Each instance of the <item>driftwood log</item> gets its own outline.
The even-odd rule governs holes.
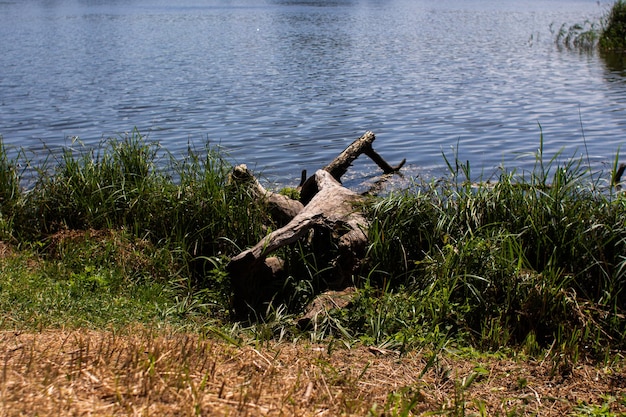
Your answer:
[[[250,190],[257,200],[261,200],[266,204],[270,215],[276,223],[283,225],[287,223],[299,213],[305,207],[301,202],[290,198],[284,195],[270,191],[264,188],[249,170],[245,164],[241,164],[233,168],[230,179],[238,183],[247,185]]]
[[[407,159],[403,159],[398,165],[394,166],[389,165],[377,152],[375,152],[372,145],[375,139],[375,133],[368,131],[350,145],[330,163],[326,166],[322,168],[340,183],[341,177],[345,174],[354,161],[362,154],[368,155],[382,170],[384,174],[391,174],[399,171],[405,163]],[[301,185],[302,188],[300,201],[307,204],[316,192],[315,183],[312,177]]]
[[[333,280],[328,283],[329,289],[344,289],[350,284],[362,261],[368,244],[367,233],[369,224],[359,207],[363,197],[341,185],[340,179],[359,155],[365,154],[374,160],[385,173],[396,172],[404,165],[405,161],[394,167],[389,165],[371,148],[376,136],[371,132],[367,132],[356,140],[329,164],[301,183],[301,201],[293,200],[265,189],[244,166],[235,167],[232,178],[248,184],[256,195],[267,203],[274,218],[285,225],[268,234],[255,245],[232,258],[227,267],[234,292],[233,306],[235,314],[238,318],[246,319],[257,313],[262,304],[272,298],[270,281],[284,279],[283,261],[270,256],[274,251],[303,239],[310,239],[317,234],[329,235],[337,252],[328,267],[332,272]],[[314,316],[317,312],[309,310],[307,315]]]

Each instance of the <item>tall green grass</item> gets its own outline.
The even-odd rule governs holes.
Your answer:
[[[491,350],[517,346],[532,354],[554,351],[574,359],[581,355],[607,355],[625,347],[626,197],[601,173],[592,173],[582,159],[544,155],[542,137],[531,172],[501,170],[496,181],[485,182],[475,177],[468,162],[442,157],[450,172],[443,179],[415,183],[406,189],[367,201],[362,208],[370,218],[370,246],[360,274],[353,281],[363,284],[350,308],[329,312],[309,330],[312,340],[334,337],[403,350],[429,343],[439,347],[453,343]],[[42,255],[46,279],[14,278],[11,293],[0,288],[0,302],[9,309],[12,299],[27,303],[31,289],[43,295],[26,309],[43,321],[45,305],[54,306],[43,294],[61,294],[74,311],[93,311],[98,292],[107,291],[126,300],[128,288],[149,295],[158,308],[145,314],[180,320],[229,320],[230,282],[225,266],[231,256],[259,241],[273,226],[262,205],[245,188],[229,181],[230,166],[219,150],[208,145],[198,150],[190,146],[183,155],[173,156],[135,131],[128,135],[104,141],[99,147],[67,149],[58,158],[51,154],[37,170],[33,187],[22,189],[21,169],[30,163],[9,158],[6,149],[0,145],[0,209],[3,238]],[[299,242],[280,251],[287,268],[285,282],[270,283],[276,295],[260,315],[253,332],[263,338],[301,334],[292,321],[333,276],[328,264],[333,257],[316,256],[320,247],[328,247],[328,236]],[[89,315],[77,315],[75,322],[89,321]],[[50,292],[32,283],[37,281],[50,286]],[[116,307],[115,295],[107,305]]]
[[[255,207],[245,189],[229,183],[228,178],[230,167],[219,153],[207,144],[204,149],[188,148],[186,155],[174,156],[163,151],[157,143],[147,141],[137,130],[123,137],[108,139],[95,148],[66,148],[60,159],[50,158],[39,169],[39,177],[33,189],[27,195],[29,208],[32,212],[32,224],[25,223],[23,231],[33,234],[54,232],[61,229],[113,228],[129,230],[133,235],[157,242],[175,245],[193,255],[216,254],[230,246],[221,238],[231,236],[234,245],[244,245],[256,240],[261,230],[261,211],[254,212]]]
[[[228,178],[230,167],[219,152],[208,145],[199,150],[189,147],[186,154],[175,156],[166,152],[156,143],[147,141],[137,130],[120,138],[109,138],[94,149],[80,146],[76,149],[67,147],[60,157],[50,156],[43,165],[37,168],[39,174],[33,189],[24,195],[26,210],[30,220],[16,226],[15,232],[36,239],[64,229],[124,229],[136,236],[158,243],[178,247],[193,256],[212,255],[232,252],[237,245],[243,246],[256,240],[261,232],[263,213],[244,189],[229,183]],[[228,235],[231,241],[223,240]]]
[[[23,169],[20,165],[17,157],[11,158],[3,140],[2,136],[0,136],[0,236],[4,239],[9,239],[12,232],[15,216],[19,215],[21,205],[23,201],[23,195],[21,191],[20,182],[21,174]]]
[[[472,182],[470,163],[447,163],[452,173],[449,180],[414,185],[413,189],[391,195],[373,204],[370,214],[372,220],[370,257],[376,268],[371,277],[396,293],[388,304],[394,308],[394,322],[403,322],[414,328],[443,329],[481,347],[490,348],[531,343],[543,348],[584,346],[598,354],[608,346],[623,346],[626,327],[623,314],[626,308],[624,296],[626,257],[626,199],[609,186],[603,187],[580,159],[560,161],[561,155],[547,158],[539,147],[533,172],[519,174],[502,170],[496,183]]]
[[[229,181],[230,166],[219,151],[208,143],[200,150],[189,146],[185,154],[173,156],[135,130],[129,134],[105,140],[96,147],[88,147],[77,141],[60,154],[39,155],[37,159],[44,161],[35,167],[28,161],[10,160],[5,146],[0,146],[0,208],[4,240],[11,239],[19,245],[37,249],[49,257],[58,240],[63,238],[67,231],[111,230],[120,232],[130,239],[139,239],[167,250],[170,256],[154,258],[158,265],[153,276],[166,276],[181,303],[174,310],[185,312],[208,302],[224,313],[229,309],[229,284],[222,268],[228,257],[243,247],[253,244],[262,236],[268,220],[261,206],[255,203],[247,189]],[[18,166],[28,167],[34,173],[31,187],[22,190],[23,179],[17,170]],[[74,254],[77,259],[89,257],[82,248]]]

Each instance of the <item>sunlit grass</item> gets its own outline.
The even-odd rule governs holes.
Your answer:
[[[539,147],[534,171],[528,173],[502,172],[497,181],[489,183],[473,181],[469,163],[450,160],[451,179],[415,185],[414,189],[394,194],[375,203],[369,213],[374,223],[370,230],[371,246],[370,254],[374,267],[370,277],[385,288],[384,299],[389,299],[383,311],[394,311],[385,317],[387,338],[397,343],[424,338],[420,333],[441,332],[487,349],[496,349],[509,345],[536,347],[566,351],[576,357],[579,353],[578,348],[584,346],[587,353],[602,354],[624,345],[624,279],[626,232],[625,199],[611,188],[606,177],[603,186],[581,161],[565,159],[559,154],[547,158]],[[361,330],[366,336],[372,332],[372,319],[380,323],[380,310],[373,305],[364,309]],[[374,342],[384,341],[375,335]],[[369,303],[367,296],[361,303]]]
[[[182,332],[170,327],[133,326],[114,330],[46,330],[38,332],[0,332],[0,358],[4,366],[0,376],[0,414],[37,416],[155,414],[160,416],[229,415],[288,415],[403,416],[442,415],[461,416],[592,415],[611,416],[624,415],[625,398],[613,384],[619,384],[619,364],[596,368],[582,363],[569,370],[571,376],[552,372],[552,360],[531,361],[494,355],[478,355],[447,347],[434,352],[427,349],[400,355],[392,350],[343,345],[332,341],[324,344],[268,342],[262,345],[248,338],[235,345],[225,338],[218,338],[208,327],[206,332]]]
[[[44,259],[30,251],[12,252],[5,247],[0,262],[0,312],[0,324],[1,328],[32,329],[55,328],[120,328],[137,322],[152,323],[164,320],[159,308],[171,302],[171,298],[165,278],[151,275],[150,261],[146,262],[145,254],[127,255],[120,253],[121,245],[106,254],[91,251],[80,243],[72,242],[71,253],[59,253],[50,259]],[[109,256],[115,255],[116,259],[104,260]],[[98,249],[96,244],[91,249]]]
[[[272,226],[262,204],[227,178],[231,168],[219,151],[209,146],[175,157],[134,131],[131,135],[103,142],[100,148],[67,149],[59,159],[47,158],[32,189],[20,189],[20,172],[14,168],[29,163],[0,157],[5,170],[0,186],[3,235],[10,255],[2,260],[4,270],[0,296],[4,327],[104,326],[117,323],[164,321],[195,327],[208,322],[254,334],[260,341],[302,338],[318,342],[338,337],[349,345],[359,343],[402,351],[452,342],[486,351],[516,349],[535,356],[548,354],[567,364],[586,356],[605,360],[624,347],[626,305],[623,296],[626,267],[626,200],[610,179],[612,173],[591,172],[584,159],[544,154],[542,136],[531,172],[501,171],[497,179],[487,182],[473,175],[470,163],[445,154],[441,159],[450,172],[444,178],[413,183],[409,188],[368,200],[363,207],[370,220],[368,253],[354,282],[359,288],[349,308],[330,311],[304,331],[295,324],[304,307],[322,288],[330,270],[325,259],[313,256],[315,240],[304,240],[280,251],[288,266],[285,282],[270,283],[274,296],[257,315],[257,323],[232,324],[230,280],[225,268],[230,257],[258,241]]]

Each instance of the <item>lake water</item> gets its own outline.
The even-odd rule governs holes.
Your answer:
[[[285,185],[296,183],[303,168],[312,171],[321,167],[368,129],[376,133],[375,149],[392,164],[407,158],[406,174],[436,177],[446,170],[442,152],[451,155],[457,146],[460,159],[471,161],[474,171],[488,177],[502,164],[509,169],[531,169],[534,160],[527,155],[538,149],[542,130],[545,152],[550,155],[562,149],[565,156],[584,156],[597,170],[608,169],[626,136],[626,80],[623,68],[595,54],[557,49],[549,25],[572,24],[601,16],[608,7],[591,0],[184,0],[0,0],[0,133],[7,145],[33,150],[71,145],[73,136],[88,144],[98,144],[103,137],[118,136],[135,128],[174,154],[182,153],[190,143],[201,147],[207,140],[226,149],[232,163],[245,163],[270,181]],[[351,174],[354,180],[374,175],[373,164],[359,160]]]

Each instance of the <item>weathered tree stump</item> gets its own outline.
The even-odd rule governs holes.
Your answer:
[[[282,220],[290,219],[285,225],[270,233],[254,246],[233,257],[227,267],[234,292],[233,307],[238,318],[248,318],[255,313],[262,304],[274,295],[268,292],[269,284],[272,280],[281,279],[283,262],[268,256],[276,250],[294,243],[300,239],[309,238],[310,234],[325,233],[330,235],[337,249],[336,256],[331,259],[329,267],[332,271],[333,279],[330,285],[334,289],[343,289],[351,282],[363,259],[368,242],[367,233],[369,224],[358,206],[363,201],[363,197],[341,185],[340,179],[358,156],[364,153],[374,160],[386,173],[398,171],[406,161],[394,167],[386,163],[371,147],[375,137],[372,132],[366,132],[363,136],[356,140],[328,165],[303,182],[300,203],[283,196],[265,190],[244,166],[236,167],[233,173],[234,180],[247,182],[257,195],[272,207],[273,215]]]
[[[269,234],[253,247],[232,258],[228,266],[234,293],[234,311],[241,313],[251,308],[255,309],[266,295],[262,287],[280,271],[267,266],[266,257],[279,248],[294,243],[299,239],[305,237],[312,228],[319,227],[328,230],[337,242],[339,255],[332,266],[337,279],[337,285],[340,286],[348,280],[361,260],[367,245],[367,221],[355,205],[362,199],[359,195],[343,187],[326,171],[318,170],[313,177],[318,191],[308,204],[286,225]]]

